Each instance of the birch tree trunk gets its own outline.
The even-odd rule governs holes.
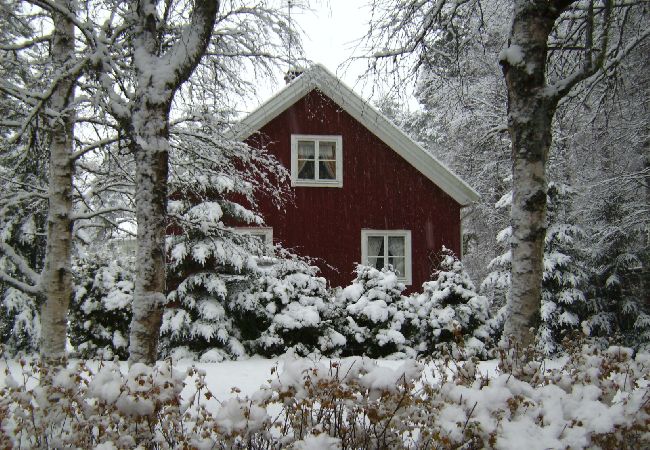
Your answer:
[[[40,288],[44,301],[41,310],[41,322],[42,332],[41,355],[50,361],[65,356],[68,305],[72,294],[71,265],[72,223],[70,214],[72,209],[72,178],[73,174],[71,157],[73,146],[74,112],[70,107],[73,100],[75,80],[73,76],[58,81],[50,100],[51,110],[60,113],[50,123],[50,145],[49,206],[47,224],[47,242],[45,259]],[[53,11],[53,33],[51,47],[51,56],[55,70],[62,72],[65,66],[74,59],[74,30],[72,22],[62,14]],[[70,11],[74,11],[74,6],[71,1],[63,0],[59,3]]]
[[[539,324],[544,241],[546,229],[546,164],[551,143],[551,125],[556,106],[555,97],[547,95],[545,78],[548,37],[554,25],[558,13],[543,0],[529,1],[515,1],[513,21],[508,48],[500,55],[508,92],[508,127],[512,142],[513,201],[511,209],[512,241],[512,263],[511,292],[504,332],[505,336],[513,335],[517,343],[526,346],[534,343],[535,331]]]
[[[168,106],[160,105],[156,109],[150,104],[143,104],[137,113],[148,119],[134,124],[136,172],[136,216],[138,227],[136,265],[136,279],[130,335],[130,361],[155,363],[163,309],[166,300],[165,289],[165,241],[166,229],[168,161],[169,157]]]
[[[162,52],[160,43],[161,33],[158,28],[161,22],[157,15],[156,0],[142,0],[132,2],[131,7],[135,20],[133,32],[134,38],[134,61],[136,72],[136,88],[128,127],[136,162],[136,216],[138,225],[135,287],[133,305],[133,315],[130,332],[130,362],[155,363],[163,309],[166,300],[165,279],[165,240],[166,232],[168,159],[170,146],[169,139],[169,112],[176,90],[187,80],[198,64],[209,43],[220,2],[213,0],[198,0],[194,2],[190,21],[169,51]]]

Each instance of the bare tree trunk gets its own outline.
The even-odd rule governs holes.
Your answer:
[[[191,75],[205,52],[210,40],[220,2],[213,0],[198,0],[194,2],[190,22],[174,45],[163,54],[159,40],[162,34],[157,30],[161,22],[157,15],[156,0],[141,0],[130,4],[136,20],[133,39],[137,85],[131,112],[129,130],[136,162],[136,215],[138,226],[137,268],[130,336],[130,362],[155,363],[163,309],[166,300],[165,279],[165,251],[168,161],[170,145],[169,140],[169,112],[175,92]]]
[[[138,225],[135,296],[130,334],[130,362],[156,362],[158,341],[163,309],[166,300],[165,291],[165,245],[167,202],[167,186],[169,149],[168,134],[168,106],[160,106],[152,112],[150,105],[143,105],[143,110],[139,112],[148,119],[146,123],[136,123],[134,133],[136,141],[136,216]]]
[[[508,315],[505,325],[504,336],[513,335],[519,344],[528,345],[534,343],[535,331],[538,325],[541,300],[541,284],[543,269],[543,254],[546,225],[546,182],[545,167],[551,142],[551,124],[557,103],[545,93],[545,74],[548,36],[554,24],[557,12],[552,10],[546,1],[525,1],[516,1],[512,28],[508,49],[500,56],[508,91],[508,126],[512,141],[513,202],[511,211],[512,235],[512,273],[511,294],[508,305]]]
[[[67,332],[67,313],[72,292],[71,269],[72,223],[70,215],[72,208],[72,166],[71,155],[73,148],[74,113],[70,108],[74,95],[74,77],[59,80],[50,101],[51,110],[60,114],[51,120],[50,129],[51,142],[50,146],[49,205],[47,227],[47,242],[45,260],[40,287],[44,297],[44,302],[41,308],[42,338],[41,354],[44,358],[53,360],[64,356]],[[53,35],[51,47],[52,60],[55,68],[61,70],[74,58],[74,25],[62,14],[53,12]],[[73,2],[62,0],[64,7],[74,12]]]

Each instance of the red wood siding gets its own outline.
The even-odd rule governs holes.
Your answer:
[[[327,97],[315,89],[263,127],[260,134],[252,136],[248,141],[253,145],[265,145],[289,170],[291,161],[291,134],[341,135],[343,150],[343,187],[295,187],[295,204],[286,206],[286,212],[280,212],[269,203],[262,202],[261,206],[269,227],[273,227],[274,240],[302,255],[321,258],[325,263],[319,265],[332,286],[346,286],[352,279],[355,266],[361,259],[361,229],[411,230],[412,244],[412,290],[418,291],[422,283],[430,278],[435,255],[444,245],[460,255],[460,205]],[[326,263],[337,269],[331,270]]]

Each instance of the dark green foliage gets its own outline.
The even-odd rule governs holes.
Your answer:
[[[592,267],[590,276],[589,305],[592,313],[583,326],[592,336],[611,337],[627,345],[636,347],[650,344],[650,305],[648,304],[650,252],[647,242],[643,226],[631,227],[625,223],[627,219],[624,203],[619,196],[611,196],[601,199],[604,225],[590,238],[594,245],[590,263]]]
[[[402,331],[407,318],[404,308],[404,299],[401,294],[405,288],[404,284],[400,282],[390,266],[379,270],[371,266],[358,265],[356,269],[357,276],[350,286],[346,287],[342,292],[341,296],[345,314],[343,318],[341,330],[347,339],[347,343],[344,351],[344,355],[364,355],[372,357],[381,357],[400,352],[404,355],[412,357],[415,353]]]
[[[98,358],[111,359],[116,356],[123,360],[128,359],[129,337],[129,329],[131,321],[131,308],[134,284],[133,263],[131,258],[113,259],[114,255],[99,253],[83,259],[77,263],[75,273],[75,293],[70,305],[69,316],[69,339],[81,358]]]
[[[443,247],[438,270],[433,273],[433,280],[423,283],[423,293],[409,298],[408,303],[411,313],[420,326],[416,339],[420,342],[419,351],[431,354],[439,348],[441,344],[464,346],[468,356],[486,356],[486,342],[490,336],[485,325],[490,318],[488,299],[476,293],[474,285],[465,270],[461,261],[457,259],[453,252]]]
[[[336,311],[332,296],[327,289],[325,279],[316,275],[316,269],[298,259],[276,260],[273,266],[262,268],[249,287],[231,298],[228,304],[235,315],[237,325],[241,331],[244,344],[249,352],[264,355],[277,355],[292,349],[301,355],[316,352],[326,355],[336,354],[345,342],[345,338],[336,331]]]

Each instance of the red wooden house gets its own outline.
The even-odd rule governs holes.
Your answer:
[[[296,201],[280,214],[271,204],[261,205],[268,227],[257,231],[300,254],[320,259],[323,274],[333,286],[346,286],[354,277],[355,263],[361,262],[380,268],[390,263],[406,285],[416,290],[432,275],[434,257],[444,245],[460,256],[461,238],[460,209],[478,199],[478,194],[469,186],[322,66],[314,65],[295,78],[286,87],[244,119],[239,126],[236,136],[254,146],[264,146],[290,170]]]

